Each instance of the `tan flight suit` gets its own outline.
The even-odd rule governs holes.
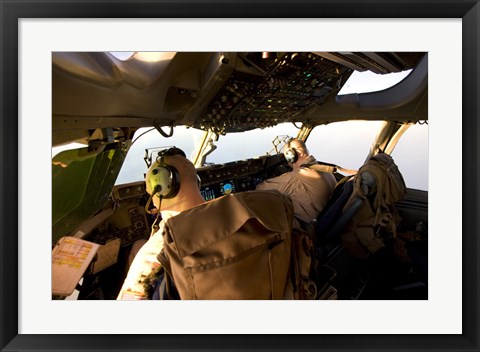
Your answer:
[[[288,295],[292,289],[287,283],[291,245],[291,232],[293,216],[293,205],[288,197],[276,191],[252,191],[227,195],[184,211],[160,223],[160,227],[139,250],[132,263],[117,300],[138,300],[149,299],[143,282],[156,270],[161,266],[158,255],[164,247],[169,259],[178,292],[188,299],[196,299],[197,294],[202,299],[267,299],[271,295],[273,299],[280,299]],[[268,251],[255,250],[265,247],[272,240],[279,241]],[[194,291],[190,292],[189,282],[197,279]],[[186,266],[189,275],[182,273]],[[215,265],[215,270],[204,268]],[[271,264],[267,267],[260,265],[267,263]],[[254,264],[256,270],[251,270]],[[191,279],[186,281],[187,275]]]
[[[256,190],[267,190],[274,189],[290,196],[293,203],[295,216],[301,220],[308,223],[315,219],[320,212],[325,206],[329,199],[332,193],[336,183],[335,177],[331,173],[321,172],[310,169],[306,165],[316,163],[314,156],[309,156],[304,164],[299,168],[286,173],[280,176],[266,180],[257,186]]]

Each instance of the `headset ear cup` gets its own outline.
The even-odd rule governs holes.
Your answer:
[[[289,148],[284,152],[285,160],[286,158],[287,162],[292,163],[296,162],[298,159],[298,155],[295,149],[293,148]]]
[[[166,165],[162,166],[158,166],[152,170],[149,176],[148,183],[149,181],[149,186],[152,191],[158,189],[155,195],[159,197],[166,198],[171,198],[175,197],[178,193],[180,185],[179,179],[179,175],[177,169],[172,166]]]
[[[167,167],[170,171],[170,192],[163,198],[172,198],[174,197],[178,194],[180,186],[180,177],[178,171],[175,167],[171,166],[167,166]]]

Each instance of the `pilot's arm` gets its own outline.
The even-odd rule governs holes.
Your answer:
[[[264,181],[257,185],[256,190],[269,190],[273,189],[278,190],[283,193],[284,188],[289,182],[291,179],[292,175],[291,171],[286,173],[279,176],[268,179]]]
[[[141,300],[148,299],[147,295],[145,291],[143,282],[152,272],[160,267],[160,263],[157,258],[158,255],[163,248],[164,241],[162,235],[164,223],[161,221],[159,230],[153,234],[138,252],[133,261],[117,298],[117,300]]]

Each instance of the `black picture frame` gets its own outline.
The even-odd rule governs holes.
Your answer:
[[[1,84],[0,142],[1,147],[0,172],[1,225],[0,250],[1,271],[0,284],[0,351],[74,351],[101,351],[106,350],[129,351],[252,350],[311,351],[370,351],[374,350],[387,351],[479,351],[479,241],[478,220],[479,170],[479,83],[480,6],[478,0],[386,0],[382,1],[348,0],[274,0],[242,1],[238,0],[112,1],[0,0],[1,40],[0,44]],[[26,335],[18,333],[18,215],[18,137],[18,20],[22,18],[135,18],[143,18],[313,18],[462,18],[462,84],[463,94],[462,157],[462,181],[462,278],[463,282],[462,299],[462,334],[457,335],[196,335]],[[160,320],[168,324],[168,316]],[[447,170],[454,175],[456,170]]]

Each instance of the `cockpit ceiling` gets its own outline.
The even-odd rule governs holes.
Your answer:
[[[178,52],[170,59],[151,62],[143,61],[134,57],[123,61],[106,52],[56,52],[52,54],[53,68],[52,72],[53,134],[61,140],[83,135],[98,128],[120,128],[156,126],[175,126],[182,125],[221,133],[238,132],[271,126],[284,122],[306,123],[314,125],[336,121],[356,119],[389,119],[412,121],[427,119],[426,94],[427,88],[426,73],[405,101],[397,101],[387,107],[378,102],[363,108],[356,97],[339,100],[336,96],[354,70],[361,71],[369,70],[379,74],[397,72],[414,68],[420,63],[426,53],[408,52],[366,52],[362,53],[344,52],[223,52]]]

